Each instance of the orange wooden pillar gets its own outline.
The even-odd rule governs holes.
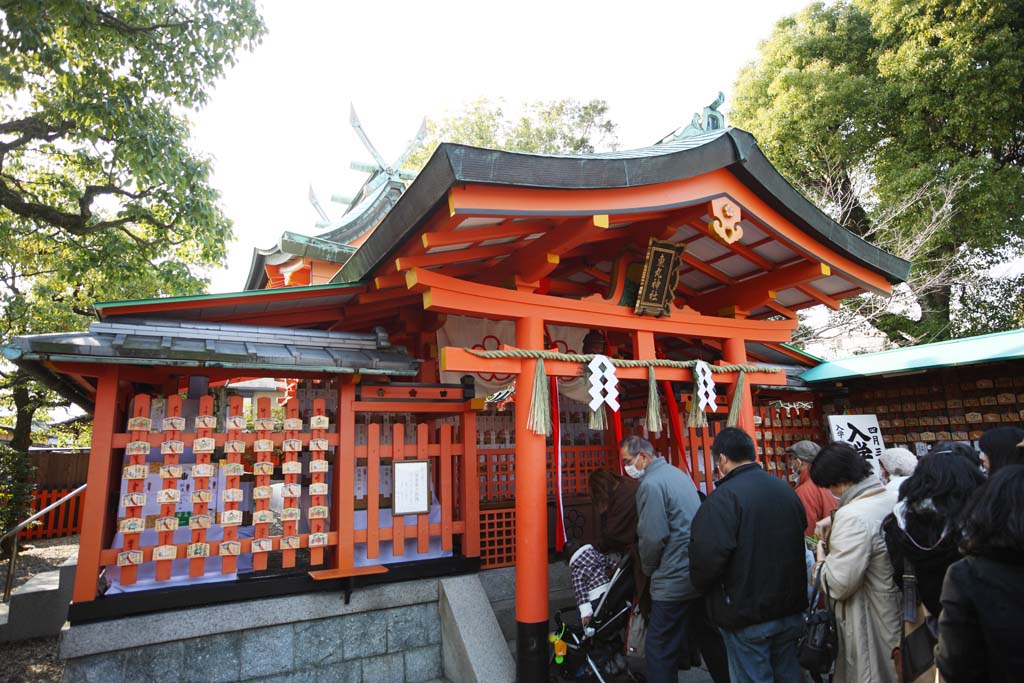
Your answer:
[[[95,600],[100,569],[100,555],[110,524],[110,516],[107,502],[115,468],[112,445],[116,427],[119,378],[118,365],[104,366],[98,379],[87,481],[82,517],[82,530],[72,599],[76,604]]]
[[[754,412],[750,384],[745,382],[742,391],[742,403],[737,426],[745,431],[753,438],[755,433]],[[729,338],[724,341],[722,352],[724,364],[747,364],[745,340],[741,338]]]
[[[517,680],[521,682],[547,680],[548,651],[547,632],[549,614],[548,591],[546,456],[545,437],[530,430],[527,425],[533,393],[536,388],[533,384],[537,360],[523,360],[516,384],[515,426],[516,430],[515,457],[516,573],[517,667]],[[544,336],[543,319],[523,318],[516,321],[516,346],[521,349],[543,350]]]

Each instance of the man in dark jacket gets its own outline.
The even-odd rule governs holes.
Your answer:
[[[638,525],[638,553],[643,571],[649,577],[652,602],[645,643],[648,683],[677,683],[678,663],[690,659],[687,648],[689,616],[699,595],[690,582],[688,552],[691,520],[701,504],[693,481],[684,473],[655,454],[653,447],[648,441],[636,436],[625,438],[620,445],[620,452],[627,474],[640,481],[637,497]]]
[[[693,520],[689,550],[690,578],[695,588],[705,594],[712,621],[721,628],[728,655],[730,676],[732,683],[766,683],[802,680],[795,647],[802,630],[802,612],[807,606],[807,577],[803,531],[806,523],[803,506],[796,493],[782,480],[765,473],[756,462],[755,445],[749,435],[736,428],[725,428],[712,443],[712,454],[723,477]]]

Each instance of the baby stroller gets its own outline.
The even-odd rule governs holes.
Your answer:
[[[563,619],[563,613],[576,612],[576,607],[569,607],[558,610],[555,614],[556,629],[549,639],[554,646],[551,680],[595,680],[601,683],[607,683],[611,680],[622,680],[643,683],[642,675],[630,672],[626,666],[623,654],[625,648],[624,633],[634,604],[635,588],[631,556],[627,554],[617,563],[610,580],[609,588],[601,598],[587,627],[576,624],[568,624]]]

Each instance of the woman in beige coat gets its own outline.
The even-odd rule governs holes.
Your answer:
[[[827,583],[828,595],[833,600],[839,634],[839,645],[834,678],[836,683],[896,683],[897,675],[893,654],[900,644],[899,594],[892,578],[892,569],[880,527],[883,520],[892,510],[897,500],[896,492],[888,491],[873,472],[871,465],[846,443],[834,443],[822,449],[811,466],[810,477],[816,485],[829,488],[839,499],[827,544],[819,542],[818,557],[823,585]]]

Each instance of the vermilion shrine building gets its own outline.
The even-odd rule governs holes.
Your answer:
[[[769,403],[795,395],[783,366],[807,364],[806,357],[788,346],[800,309],[870,292],[885,294],[908,275],[909,265],[844,230],[788,185],[745,131],[723,127],[636,150],[574,156],[533,155],[443,144],[408,188],[391,177],[368,184],[345,219],[314,238],[286,232],[276,247],[256,252],[245,292],[97,305],[100,320],[86,332],[21,338],[7,352],[17,363],[95,413],[84,522],[71,617],[72,623],[182,605],[261,597],[345,582],[348,587],[403,577],[403,562],[417,559],[416,574],[515,564],[519,680],[543,680],[547,659],[549,520],[555,491],[563,491],[568,510],[595,468],[618,469],[617,436],[643,429],[651,372],[659,391],[665,426],[651,438],[666,457],[708,491],[713,477],[709,443],[735,404],[739,426],[756,435],[763,465],[782,476],[784,441],[817,436],[820,419],[807,409],[783,426]],[[515,349],[580,354],[585,336],[609,357],[643,362],[616,369],[624,407],[605,432],[586,429],[580,362],[549,354],[542,368],[562,396],[552,438],[527,427],[537,385],[537,358],[491,353]],[[637,315],[634,305],[651,238],[682,248],[668,315]],[[392,522],[391,462],[427,461],[430,486],[423,508]],[[721,402],[704,429],[686,426],[694,360],[746,370],[713,373]],[[283,412],[269,398],[235,393],[250,378],[287,378],[293,385]],[[514,405],[500,410],[483,400],[494,389],[515,384]],[[269,568],[281,569],[276,580],[245,581]],[[569,534],[586,534],[586,523],[570,522]]]

